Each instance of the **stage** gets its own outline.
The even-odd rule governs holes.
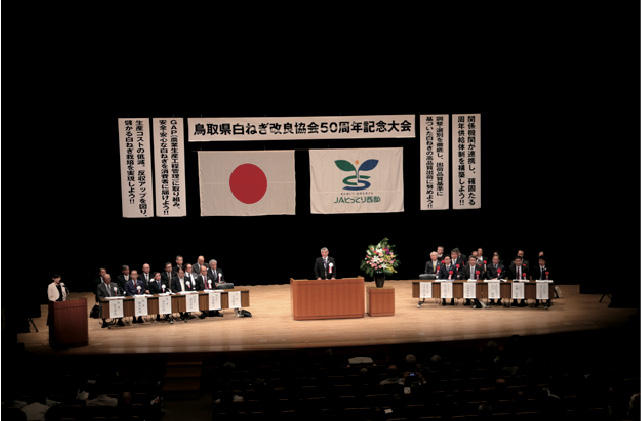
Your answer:
[[[89,319],[89,345],[65,350],[53,350],[48,343],[49,333],[46,325],[48,306],[42,304],[42,317],[34,320],[40,332],[20,333],[18,339],[28,353],[47,355],[99,355],[166,354],[290,350],[314,348],[374,346],[413,343],[441,342],[491,338],[504,338],[516,334],[524,336],[616,328],[624,325],[638,310],[631,308],[609,308],[607,298],[599,304],[600,294],[579,294],[579,285],[560,285],[563,298],[555,299],[551,308],[493,306],[489,308],[475,309],[463,305],[463,299],[455,306],[443,306],[436,304],[437,299],[429,299],[418,308],[418,300],[412,297],[412,281],[388,281],[384,284],[395,288],[395,316],[350,319],[294,321],[292,315],[290,285],[246,286],[251,292],[250,307],[244,308],[252,313],[253,318],[237,318],[233,310],[224,310],[224,317],[196,318],[185,323],[178,320],[172,325],[165,321],[152,321],[107,329],[101,328],[99,319]],[[70,299],[87,298],[87,316],[94,303],[94,295],[90,293],[72,293]],[[366,288],[375,285],[366,282]]]

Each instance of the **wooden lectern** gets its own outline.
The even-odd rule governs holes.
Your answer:
[[[85,298],[73,300],[49,302],[49,340],[51,348],[63,348],[88,345],[88,319],[87,300]]]
[[[308,320],[354,318],[363,318],[365,313],[365,294],[364,277],[330,280],[290,280],[292,303],[292,315],[294,320]]]

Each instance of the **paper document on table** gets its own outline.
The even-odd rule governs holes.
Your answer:
[[[420,293],[419,298],[432,298],[432,282],[420,282]]]

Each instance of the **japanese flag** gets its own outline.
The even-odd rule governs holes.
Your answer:
[[[258,151],[254,152],[198,152],[199,166],[201,209],[201,216],[244,216],[286,214],[295,215],[295,182],[294,151]]]

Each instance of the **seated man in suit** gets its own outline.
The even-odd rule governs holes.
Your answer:
[[[527,281],[527,270],[529,270],[523,263],[522,257],[517,255],[510,267],[508,271],[508,277],[514,281],[519,282]],[[518,307],[519,306],[523,307],[527,305],[525,299],[521,299],[520,303],[518,303]],[[517,299],[513,299],[512,305],[517,305],[517,303]]]
[[[426,262],[424,274],[429,274],[436,275],[440,265],[440,263],[438,260],[438,252],[434,251],[430,253],[430,258],[431,259]]]
[[[504,265],[500,262],[499,255],[495,253],[492,258],[492,262],[486,265],[486,279],[491,280],[499,280],[505,283],[506,277],[506,271]],[[497,304],[502,305],[501,298],[497,299]],[[489,304],[494,304],[494,299],[489,300]]]
[[[148,290],[150,294],[158,294],[162,293],[161,282],[161,274],[158,272],[154,272],[147,286],[147,290]]]
[[[147,289],[150,294],[158,294],[163,293],[162,286],[162,280],[160,272],[154,272],[150,280],[147,285]],[[165,315],[165,319],[168,320],[173,324],[172,315]],[[159,321],[162,319],[159,313],[156,317],[156,320]]]
[[[177,271],[177,276],[173,278],[172,283],[172,292],[177,293],[181,292],[196,291],[196,285],[189,281],[189,279],[185,277],[185,273],[183,268],[179,267]],[[196,318],[187,312],[180,314],[181,319],[186,322],[187,319],[192,319]]]
[[[317,258],[315,262],[314,271],[317,280],[329,279],[336,280],[336,268],[335,261],[333,257],[329,257],[329,253],[327,248],[323,247],[321,250],[321,257]]]
[[[130,269],[128,265],[122,265],[121,270],[121,275],[119,275],[116,279],[117,285],[122,293],[124,293],[126,289],[126,285],[130,278]]]
[[[531,267],[532,277],[535,280],[548,280],[550,279],[549,275],[549,271],[546,265],[546,260],[544,255],[540,254],[538,258],[538,265]],[[549,298],[544,304],[545,307],[549,307],[551,302]],[[538,299],[535,300],[535,306],[538,307],[540,303]]]
[[[171,292],[172,290],[173,280],[174,276],[171,262],[166,262],[164,268],[164,272],[161,273],[161,284],[160,284],[162,292]]]
[[[213,259],[211,259],[209,263],[208,275],[214,282],[215,283],[222,284],[220,283],[225,283],[224,276],[222,270],[222,269],[217,266],[217,260]]]
[[[136,270],[132,270],[130,273],[130,280],[126,283],[125,288],[125,295],[129,296],[142,295],[150,293],[146,288],[143,281],[138,278],[138,274]],[[140,316],[137,318],[133,317],[133,323],[143,323],[142,317]]]
[[[111,278],[109,274],[103,274],[103,282],[97,286],[96,296],[98,300],[104,298],[123,295],[123,292],[118,290],[117,285],[111,283]],[[106,318],[102,318],[102,328],[110,327],[106,322]],[[117,324],[119,326],[125,326],[121,318],[119,318]],[[101,310],[100,312],[102,315],[102,303],[100,303]]]
[[[130,279],[125,285],[125,295],[128,296],[140,295],[144,294],[148,294],[150,292],[146,288],[143,281],[138,278],[138,274],[136,270],[132,270],[130,274]]]
[[[450,254],[452,264],[456,266],[457,264],[459,271],[465,264],[465,259],[458,248],[454,248],[451,252],[451,256]]]
[[[197,291],[210,291],[216,289],[216,284],[215,280],[211,276],[207,266],[201,264],[201,273],[196,279]],[[203,311],[199,318],[203,319],[206,317],[223,317],[223,314],[218,311]],[[222,270],[221,272],[221,280],[222,278]]]
[[[484,279],[485,275],[485,272],[482,266],[478,265],[476,256],[472,255],[469,257],[468,264],[463,267],[459,274],[459,279],[464,280],[470,280],[470,279],[478,281]],[[480,308],[482,307],[479,300],[476,297],[474,300],[474,308]],[[464,305],[470,305],[472,300],[466,299]]]
[[[445,256],[444,260],[440,266],[440,270],[437,276],[437,279],[446,280],[455,280],[458,275],[458,270],[455,265],[452,264],[450,256]],[[454,306],[454,300],[452,297],[450,304]],[[441,305],[446,305],[446,302],[444,298]]]
[[[150,271],[150,265],[147,263],[143,263],[141,272],[139,275],[139,279],[144,283],[145,287],[146,288],[147,288],[147,284],[153,279],[153,275]]]

